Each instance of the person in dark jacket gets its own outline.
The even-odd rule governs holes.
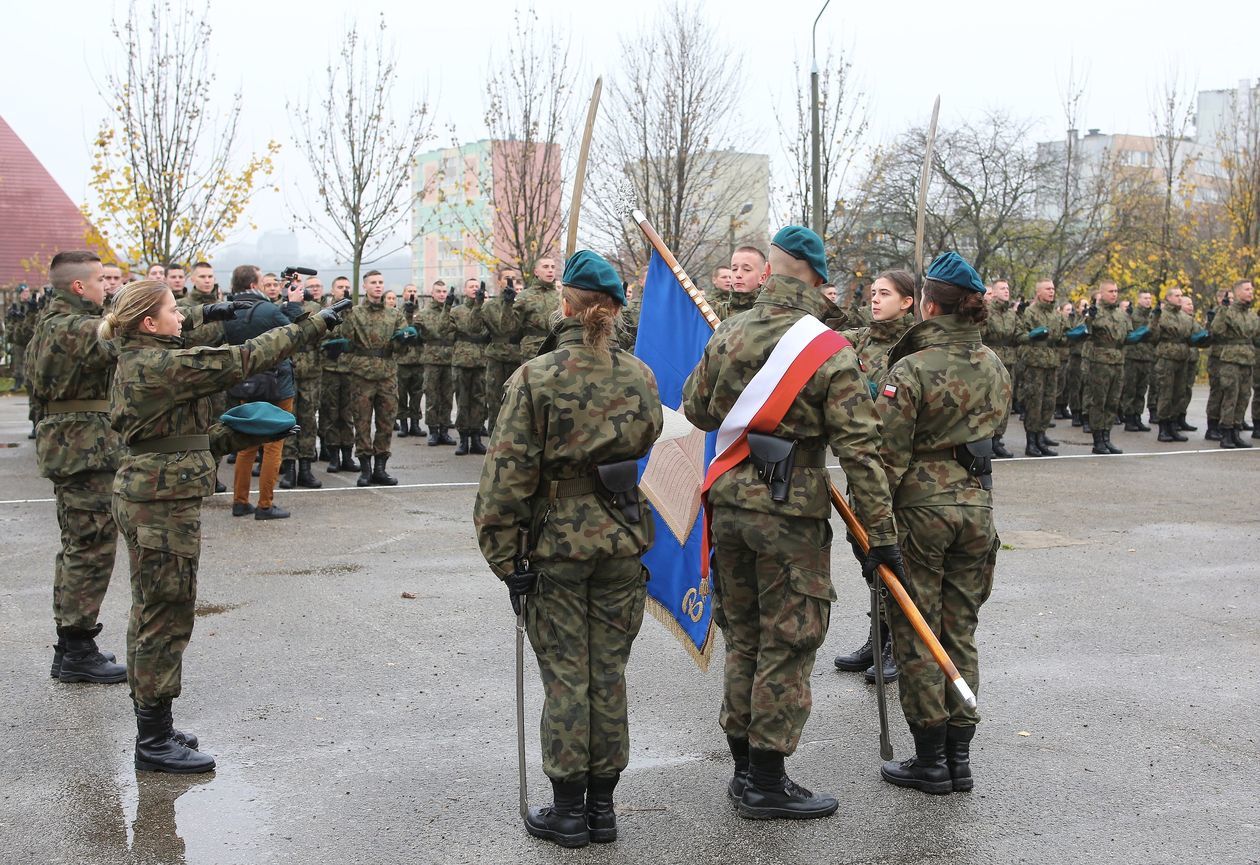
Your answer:
[[[287,300],[278,305],[268,300],[260,288],[262,279],[259,268],[251,264],[236,267],[232,274],[230,300],[251,303],[251,307],[238,313],[237,318],[224,324],[225,340],[228,345],[239,345],[272,329],[288,326],[303,314],[303,291],[300,283],[290,286]],[[256,520],[280,519],[289,517],[290,513],[273,502],[284,442],[279,440],[262,445],[263,456],[259,479],[259,497],[257,509],[250,502],[250,480],[258,445],[238,452],[235,466],[232,516],[242,516],[253,513]],[[250,396],[248,400],[267,399],[286,411],[293,412],[296,393],[296,385],[292,362],[286,358],[270,370],[258,374],[249,381],[274,386],[274,395],[267,394]]]

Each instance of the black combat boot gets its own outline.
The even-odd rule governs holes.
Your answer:
[[[745,738],[738,738],[727,735],[727,741],[734,763],[734,770],[732,779],[728,784],[727,793],[729,798],[734,802],[739,802],[747,785],[749,770],[749,741]]]
[[[750,749],[748,781],[737,807],[740,816],[749,819],[812,819],[830,816],[838,807],[838,800],[829,796],[817,796],[789,779],[784,769],[785,754],[759,749]]]
[[[1219,421],[1218,419],[1207,418],[1207,428],[1205,434],[1205,440],[1218,442],[1222,440],[1222,434]]]
[[[994,455],[997,458],[1012,458],[1013,454],[1007,449],[1001,436],[994,436],[992,440]]]
[[[1111,431],[1109,429],[1103,431],[1103,442],[1109,454],[1116,455],[1123,454],[1122,450],[1114,446],[1111,441]]]
[[[1168,431],[1171,436],[1173,441],[1180,442],[1187,442],[1188,438],[1180,432],[1178,424],[1176,420],[1170,420],[1166,422]]]
[[[1241,436],[1241,431],[1239,427],[1233,427],[1231,435],[1235,448],[1251,448],[1250,443],[1244,441]]]
[[[65,683],[86,682],[108,684],[125,682],[127,678],[126,666],[114,662],[112,654],[108,660],[98,649],[95,639],[103,627],[99,623],[91,629],[73,628],[58,628],[58,636],[65,641],[58,673],[59,682]],[[54,652],[54,664],[57,657]]]
[[[958,792],[972,791],[974,785],[969,760],[969,749],[976,730],[975,726],[958,726],[948,725],[946,733],[945,753],[947,766],[951,780],[953,791]]]
[[[1197,431],[1199,427],[1188,424],[1186,414],[1182,413],[1177,419],[1175,423],[1175,428],[1179,431]]]
[[[1093,441],[1093,445],[1091,449],[1091,453],[1099,455],[1109,455],[1110,451],[1106,448],[1104,436],[1105,432],[1101,430],[1093,430],[1092,435]]]
[[[418,437],[426,435],[426,431],[420,426],[418,419],[412,418],[409,423],[409,433],[413,436]]]
[[[450,427],[443,427],[440,432],[438,442],[439,445],[448,446],[454,446],[456,443],[454,439],[450,436]]]
[[[883,644],[880,658],[877,662],[882,664],[885,684],[897,681],[898,676],[898,669],[893,654],[891,633],[886,626],[881,629]],[[865,680],[872,685],[876,683],[875,669],[873,663],[864,673]]]
[[[390,486],[397,485],[397,479],[386,472],[386,468],[389,457],[386,455],[378,455],[374,456],[374,465],[370,480],[373,485]]]
[[[171,700],[161,701],[156,707],[136,707],[137,733],[134,762],[136,770],[163,772],[178,774],[194,774],[212,771],[215,767],[214,758],[189,747],[175,738],[171,710]]]
[[[341,455],[340,470],[346,472],[353,472],[356,467],[353,455],[354,449],[354,445],[343,445],[340,449]]]
[[[552,779],[554,801],[553,805],[536,808],[531,806],[525,819],[525,825],[529,834],[567,848],[585,847],[591,840],[587,825],[585,801],[585,783],[581,781],[575,782],[560,782]]]
[[[339,473],[341,469],[338,447],[326,445],[324,448],[328,462],[327,473]]]
[[[440,445],[439,435],[436,428],[431,428],[428,434],[427,443],[428,447],[434,447]]]
[[[198,737],[194,734],[185,732],[171,726],[171,738],[180,743],[193,750],[197,750],[199,743]],[[139,712],[138,705],[133,702],[133,711]]]
[[[299,458],[298,463],[298,468],[296,478],[297,486],[302,488],[313,489],[317,489],[322,488],[322,482],[314,477],[312,473],[312,460]]]
[[[1057,405],[1054,412],[1053,417],[1055,419],[1068,419],[1070,416],[1065,405]]]
[[[1083,420],[1082,427],[1082,431],[1088,434],[1092,434],[1093,430],[1088,418]]]
[[[290,459],[286,459],[281,462],[279,477],[278,488],[287,490],[292,489],[296,486],[297,478],[296,474],[295,461]]]
[[[897,786],[908,787],[932,794],[946,794],[952,791],[953,786],[945,755],[947,725],[943,723],[926,727],[910,727],[915,744],[916,756],[907,760],[885,762],[881,768],[881,776],[884,780]]]
[[[1159,430],[1157,438],[1158,442],[1173,442],[1177,440],[1172,431],[1168,422],[1162,421],[1158,421],[1158,428]]]
[[[1056,451],[1051,450],[1051,446],[1059,445],[1057,441],[1050,440],[1043,431],[1037,434],[1039,447],[1043,456],[1059,456]]]
[[[469,438],[469,453],[476,455],[485,455],[487,451],[482,439],[482,434],[475,432],[471,432]]]
[[[835,667],[841,671],[852,672],[857,672],[866,670],[871,666],[874,660],[873,637],[873,632],[869,627],[866,639],[862,646],[849,654],[837,656],[834,660]],[[871,617],[868,611],[867,618]]]
[[[1220,427],[1221,438],[1219,442],[1219,447],[1226,449],[1232,449],[1236,447],[1234,440],[1234,430],[1229,427]]]
[[[460,438],[458,448],[454,451],[455,455],[467,455],[469,452],[469,442],[470,436],[467,430],[460,430],[459,434]]]
[[[1124,431],[1129,432],[1136,432],[1149,431],[1149,428],[1142,424],[1138,416],[1134,414],[1125,415],[1124,422]]]
[[[1071,427],[1081,427],[1084,422],[1084,413],[1080,411],[1075,411],[1072,416]]]
[[[360,474],[356,481],[356,486],[361,487],[368,487],[371,483],[372,469],[371,458],[367,456],[358,457]]]
[[[410,436],[408,422],[404,419],[398,419],[395,423],[395,434],[400,438],[404,438]]]
[[[1148,424],[1155,425],[1159,424],[1159,420],[1156,416],[1155,410],[1152,408],[1148,408]],[[1140,411],[1138,414],[1140,415]]]
[[[58,629],[58,638],[54,645],[54,654],[49,676],[54,679],[59,679],[60,675],[61,667],[66,647],[66,642],[65,638],[61,633],[61,629]],[[100,650],[98,650],[103,658],[110,662],[116,661],[116,656],[111,652]]]
[[[610,776],[589,776],[586,797],[586,820],[590,841],[597,843],[609,843],[617,840],[615,809],[613,799],[613,792],[619,779],[619,774]]]
[[[1038,434],[1033,432],[1026,432],[1026,444],[1025,455],[1031,457],[1038,457],[1045,456],[1040,447]]]

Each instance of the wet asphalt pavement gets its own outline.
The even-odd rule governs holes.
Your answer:
[[[862,642],[867,597],[845,544],[834,547],[834,578],[840,597],[813,677],[814,711],[789,771],[803,785],[838,795],[841,810],[827,821],[759,823],[738,818],[723,793],[730,769],[718,718],[722,659],[702,674],[657,622],[646,620],[629,667],[633,759],[618,789],[619,843],[567,852],[527,837],[517,816],[512,619],[506,596],[479,558],[470,518],[480,461],[413,439],[397,440],[390,466],[401,486],[358,490],[353,475],[318,473],[326,489],[277,493],[292,519],[265,523],[231,518],[229,495],[205,503],[197,620],[174,718],[219,761],[216,773],[191,779],[136,772],[132,766],[133,720],[125,686],[62,685],[51,679],[51,581],[58,536],[50,484],[36,474],[23,397],[4,397],[0,410],[0,863],[688,863],[1257,863],[1260,853],[1260,451],[1222,451],[1193,432],[1188,444],[1159,445],[1154,434],[1112,434],[1118,447],[1150,456],[1012,461],[996,466],[997,521],[1004,544],[993,596],[981,614],[983,724],[973,745],[976,791],[934,798],[880,782],[874,687],[833,669],[830,658]],[[102,647],[123,655],[129,592],[124,550],[102,612]],[[536,734],[541,695],[532,658],[526,660],[530,800],[549,801]],[[892,684],[888,689],[894,748],[903,757],[911,745]],[[1064,456],[1088,454],[1089,436],[1058,423]],[[1203,418],[1201,389],[1190,418]],[[1007,444],[1023,440],[1016,422]]]

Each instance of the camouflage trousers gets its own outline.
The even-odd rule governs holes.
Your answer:
[[[1108,430],[1114,423],[1120,408],[1120,399],[1122,390],[1124,366],[1120,364],[1101,363],[1091,359],[1089,366],[1087,409],[1089,423],[1094,430]]]
[[[1206,418],[1215,421],[1219,421],[1221,414],[1221,405],[1223,394],[1221,383],[1219,379],[1220,363],[1219,358],[1209,353],[1206,365],[1209,385],[1209,393],[1206,408]]]
[[[817,650],[824,642],[829,625],[831,603],[836,597],[830,575],[831,527],[827,521],[784,517],[719,506],[712,513],[712,539],[714,551],[714,619],[722,631],[726,645],[723,700],[719,720],[728,736],[748,739],[751,747],[791,755],[795,750],[812,707],[810,680]]]
[[[1148,391],[1151,386],[1154,362],[1146,360],[1126,360],[1124,366],[1124,375],[1121,399],[1121,412],[1125,415],[1141,416],[1148,405]],[[1149,406],[1154,409],[1156,396],[1152,393],[1149,398]]]
[[[200,498],[167,501],[133,502],[113,496],[113,515],[128,548],[131,576],[132,598],[127,640],[127,674],[132,698],[141,707],[151,707],[181,694],[182,659],[193,630],[200,545]]]
[[[283,459],[287,460],[300,459],[315,459],[316,452],[315,443],[318,428],[317,413],[320,406],[321,394],[322,376],[296,379],[296,395],[294,403],[294,414],[301,431],[295,436],[289,436],[284,440]]]
[[[400,364],[398,368],[398,411],[397,416],[405,422],[415,420],[418,424],[422,417],[422,402],[424,394],[424,366],[420,364]]]
[[[543,767],[547,777],[561,782],[585,781],[587,775],[610,776],[624,770],[630,756],[625,671],[633,642],[642,625],[646,596],[646,572],[637,557],[584,561],[557,560],[534,563],[541,573],[536,593],[528,598],[526,609],[527,632],[538,662],[545,695],[540,727]]]
[[[969,686],[978,694],[980,689],[978,655],[975,638],[979,610],[992,591],[997,552],[1000,546],[989,507],[938,506],[900,509],[895,513],[907,577],[906,590]],[[899,688],[901,705],[907,722],[913,727],[930,726],[946,722],[958,726],[973,726],[981,720],[978,711],[965,706],[895,601],[887,604],[896,660],[900,671]]]
[[[1062,407],[1071,407],[1074,411],[1081,409],[1087,372],[1088,361],[1078,355],[1073,355],[1068,361],[1064,390],[1059,399],[1058,404]]]
[[[1010,415],[1013,411],[1009,411],[1004,414],[999,427],[995,434],[999,438],[1003,437],[1007,431]],[[1015,380],[1013,373],[1014,362],[1006,363],[1004,358],[1004,365],[1009,373],[1012,377],[1012,384],[1011,409],[1017,399],[1014,387]]]
[[[321,380],[319,419],[319,437],[325,447],[349,446],[354,443],[355,437],[352,419],[350,398],[351,394],[350,377],[349,373],[331,372],[324,370]]]
[[[113,472],[86,472],[55,481],[56,512],[61,534],[61,547],[56,556],[53,590],[53,611],[57,628],[92,629],[96,624],[114,567],[118,533],[111,507]]]
[[[1073,357],[1069,355],[1069,358],[1060,364],[1056,379],[1056,387],[1055,402],[1056,406],[1066,406],[1069,401],[1069,388],[1074,383],[1073,378],[1079,378],[1080,362],[1079,356]],[[1075,362],[1075,371],[1072,369]]]
[[[1025,412],[1024,427],[1029,432],[1043,432],[1048,429],[1054,413],[1058,372],[1057,367],[1043,367],[1025,366],[1023,378],[1023,400]]]
[[[1253,366],[1220,361],[1218,365],[1217,376],[1221,395],[1218,418],[1221,426],[1231,428],[1240,428],[1246,416],[1247,406],[1253,387]]]
[[[452,417],[453,387],[452,367],[446,364],[424,364],[423,385],[425,404],[425,424],[430,431],[437,430],[441,431],[450,428]]]
[[[14,382],[13,387],[18,388],[24,386],[25,361],[26,345],[10,344],[11,358],[11,374]]]
[[[393,427],[398,411],[397,377],[393,376],[377,380],[369,380],[356,375],[350,375],[348,387],[350,391],[351,415],[355,432],[355,452],[357,457],[372,456],[390,456]]]
[[[453,367],[454,388],[457,413],[456,418],[456,428],[462,431],[478,431],[485,421],[485,376],[483,367]]]
[[[517,362],[488,359],[485,366],[485,386],[486,423],[488,431],[492,433],[494,429],[494,425],[503,401],[503,390],[505,382],[519,366]]]
[[[1158,358],[1155,363],[1152,388],[1157,418],[1174,420],[1184,413],[1188,405],[1187,378],[1188,369],[1186,361],[1167,358]]]

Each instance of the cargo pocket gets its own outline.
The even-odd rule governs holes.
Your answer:
[[[829,576],[824,572],[789,564],[782,606],[774,625],[775,641],[798,652],[807,652],[817,650],[824,642],[829,624],[831,602],[837,598]]]
[[[139,552],[141,585],[146,601],[173,603],[189,602],[195,598],[196,591],[195,578],[200,539],[198,533],[160,526],[138,525],[136,531]]]
[[[714,622],[720,630],[725,631],[729,625],[728,620],[725,614],[719,588],[718,572],[715,564],[711,566],[709,578],[710,582],[710,593],[712,616]]]
[[[997,555],[1001,545],[1000,537],[995,534],[985,565],[982,577],[980,604],[985,603],[991,595],[994,583],[995,568]]]
[[[552,619],[548,612],[548,587],[546,575],[540,572],[534,593],[529,596],[526,602],[526,630],[532,648],[536,655],[556,655],[560,653],[560,645]]]
[[[628,626],[627,634],[630,639],[634,639],[640,631],[643,621],[647,595],[647,583],[650,578],[650,573],[646,567],[640,567],[644,579],[636,581]]]

